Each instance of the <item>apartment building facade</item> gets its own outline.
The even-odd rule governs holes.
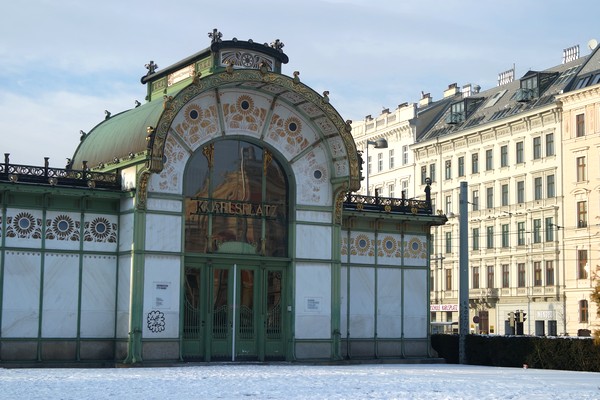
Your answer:
[[[514,68],[499,75],[498,86],[483,91],[476,85],[449,85],[442,100],[432,102],[429,95],[422,95],[423,107],[415,106],[415,116],[406,123],[416,140],[409,146],[412,159],[413,193],[420,193],[430,179],[432,203],[439,214],[448,215],[449,223],[433,229],[430,285],[431,321],[441,323],[458,322],[459,264],[459,240],[468,240],[470,329],[474,333],[507,334],[569,335],[586,334],[594,322],[596,313],[589,296],[594,285],[597,248],[595,220],[598,206],[598,175],[595,135],[598,131],[598,79],[596,75],[599,56],[596,46],[591,46],[591,54],[579,58],[579,46],[564,50],[562,64],[544,70],[528,72],[516,79]],[[468,238],[459,238],[459,188],[462,181],[468,182]],[[384,186],[381,178],[392,179],[395,171],[387,171],[383,174],[371,173],[369,182],[373,187]],[[386,135],[385,129],[377,129],[377,119],[366,139]],[[579,136],[569,134],[579,125],[584,124],[590,134]],[[406,142],[394,143],[394,137],[387,134],[389,148],[404,146]],[[364,130],[354,133],[359,147]],[[578,220],[583,214],[588,222],[584,227]],[[577,174],[583,167],[586,174],[585,179]],[[404,170],[396,175],[405,176],[409,172]]]

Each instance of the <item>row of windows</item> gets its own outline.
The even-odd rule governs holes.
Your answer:
[[[388,169],[393,170],[395,167],[395,155],[394,149],[388,149]],[[404,166],[409,163],[409,146],[405,144],[402,148],[402,165]],[[384,152],[377,153],[377,172],[382,172],[384,169]],[[367,169],[367,173],[371,174],[373,172],[372,167],[372,157],[370,154],[368,158]]]
[[[436,171],[436,165],[433,163],[429,165],[429,176],[427,174],[427,166],[421,166],[421,184],[425,184],[426,179],[428,176],[433,183],[437,180]],[[545,135],[545,156],[554,156],[555,152],[554,133],[549,133]],[[533,137],[533,160],[542,159],[542,136]],[[515,160],[516,164],[521,164],[525,162],[524,157],[524,141],[515,142]],[[500,168],[509,167],[509,149],[507,144],[500,146]],[[490,171],[494,169],[494,158],[493,149],[487,149],[485,152],[485,171]],[[479,153],[473,153],[471,156],[471,173],[476,174],[480,172],[479,159]],[[465,156],[460,156],[457,160],[457,177],[465,177]],[[452,160],[445,160],[444,177],[447,180],[453,179]]]
[[[551,286],[555,285],[555,274],[554,261],[533,261],[533,286],[539,287],[542,286]],[[526,263],[517,263],[517,287],[526,287]],[[501,288],[510,288],[510,264],[501,264]],[[495,266],[491,265],[486,267],[487,276],[486,283],[486,288],[496,288]],[[480,288],[480,266],[471,266],[471,288],[476,289]],[[452,290],[453,280],[453,269],[448,267],[445,271],[445,285],[444,290]]]
[[[544,219],[545,230],[542,230],[542,218],[537,218],[532,220],[533,226],[533,230],[531,233],[532,244],[542,243],[542,237],[545,242],[553,242],[555,239],[555,231],[558,227],[554,224],[552,216]],[[517,227],[516,238],[518,247],[526,245],[526,234],[525,221],[520,221],[516,223]],[[509,248],[511,245],[509,224],[501,224],[501,248]],[[485,244],[487,249],[491,249],[496,248],[494,226],[487,226],[485,234]],[[481,236],[480,227],[472,228],[471,237],[471,249],[474,251],[480,250],[480,242]],[[453,253],[452,236],[452,232],[445,232],[445,254]]]

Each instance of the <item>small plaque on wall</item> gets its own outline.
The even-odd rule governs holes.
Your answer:
[[[322,298],[320,297],[305,297],[305,312],[321,313],[321,308]]]
[[[153,282],[154,300],[154,307],[152,308],[159,309],[170,309],[171,286],[169,282]]]

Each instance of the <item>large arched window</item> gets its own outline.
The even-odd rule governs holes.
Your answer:
[[[184,184],[185,206],[185,251],[200,253],[222,252],[227,253],[252,254],[276,257],[287,256],[288,185],[285,173],[280,164],[274,159],[269,151],[257,145],[241,140],[222,140],[207,145],[193,155],[187,165]]]

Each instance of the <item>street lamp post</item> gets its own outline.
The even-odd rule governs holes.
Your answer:
[[[367,163],[366,170],[366,195],[369,196],[369,178],[370,170],[369,165],[370,167],[369,158],[369,145],[373,145],[375,149],[383,149],[388,148],[388,144],[387,140],[383,138],[380,138],[374,141],[367,140],[366,151],[366,165]]]

